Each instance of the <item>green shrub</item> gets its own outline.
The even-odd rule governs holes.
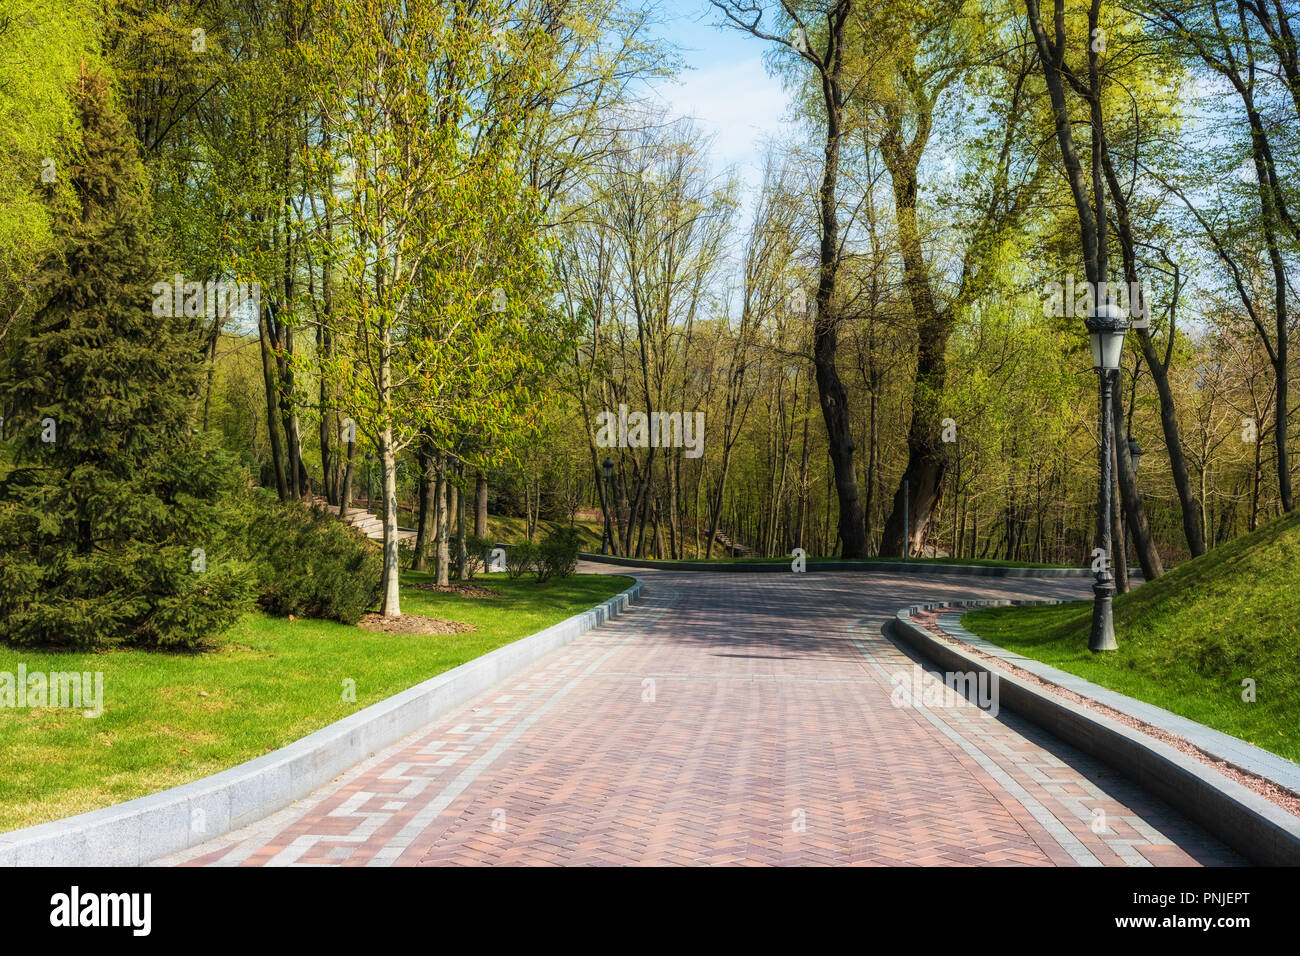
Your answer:
[[[257,604],[271,614],[324,618],[352,625],[375,606],[380,596],[382,557],[375,543],[332,514],[295,505],[284,505],[278,502],[249,501],[246,541],[249,557],[257,571],[258,587]]]
[[[576,569],[580,547],[580,537],[578,529],[572,526],[562,526],[554,529],[545,536],[538,550],[537,567],[539,583],[553,577],[565,578]]]
[[[474,574],[481,570],[486,570],[494,544],[493,539],[471,535],[466,535],[466,550],[465,575],[466,580],[472,580]]]
[[[506,549],[506,572],[510,580],[517,580],[526,572],[534,569],[538,562],[539,551],[537,545],[530,541],[523,541],[512,545]]]

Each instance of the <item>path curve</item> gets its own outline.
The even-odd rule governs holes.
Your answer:
[[[277,814],[159,863],[224,865],[655,864],[1219,865],[1243,862],[1200,828],[1093,760],[1007,711],[994,717],[962,699],[896,706],[896,679],[911,681],[915,661],[880,630],[898,607],[945,598],[1088,597],[1087,582],[863,573],[715,574],[636,570],[647,584],[643,601],[610,624],[589,632]],[[617,572],[606,565],[583,564],[583,571]],[[926,688],[936,680],[927,670],[919,679]]]

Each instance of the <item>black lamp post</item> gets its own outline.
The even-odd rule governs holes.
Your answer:
[[[614,464],[610,458],[606,458],[602,465],[602,472],[606,487],[606,506],[604,510],[604,529],[602,537],[602,555],[608,555],[612,540],[610,520],[610,512],[613,506],[613,482]]]
[[[1101,399],[1101,439],[1099,453],[1098,533],[1101,562],[1093,588],[1095,597],[1089,648],[1092,653],[1117,649],[1112,616],[1112,598],[1115,591],[1114,578],[1110,567],[1113,461],[1112,378],[1119,371],[1125,335],[1129,326],[1128,316],[1112,302],[1108,300],[1097,304],[1086,321],[1095,369],[1099,375]]]

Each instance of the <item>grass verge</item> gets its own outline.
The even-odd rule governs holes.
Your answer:
[[[969,612],[962,618],[965,627],[988,641],[1232,735],[1293,761],[1300,761],[1300,608],[1294,599],[1300,568],[1300,513],[1278,519],[1189,562],[1113,601],[1118,652],[1095,655],[1087,650],[1091,618],[1091,601],[1036,608],[997,608]],[[1246,681],[1253,682],[1254,700],[1248,698]]]

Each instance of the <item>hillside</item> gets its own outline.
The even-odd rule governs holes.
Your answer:
[[[1295,761],[1300,758],[1300,649],[1300,513],[1275,520],[1178,567],[1158,579],[1114,600],[1114,615],[1119,651],[1097,656],[1087,651],[1091,601],[1044,608],[1003,608],[972,612],[962,619],[966,627],[990,641],[1231,734]],[[1243,701],[1243,680],[1255,681],[1255,702]]]

